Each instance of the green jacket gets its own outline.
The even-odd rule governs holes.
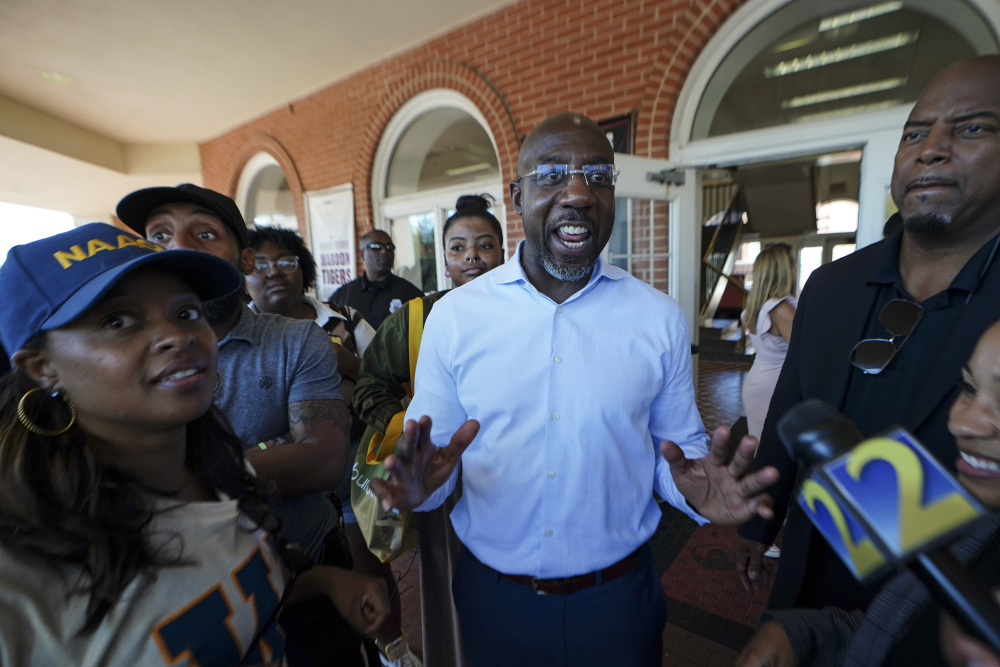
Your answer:
[[[353,396],[353,405],[356,412],[369,428],[384,434],[393,416],[404,409],[409,401],[407,389],[410,383],[409,348],[409,302],[390,315],[381,325],[363,355],[361,368]],[[434,303],[447,293],[446,290],[423,297],[423,316],[425,321]],[[362,439],[363,444],[370,440],[371,434],[366,432]]]

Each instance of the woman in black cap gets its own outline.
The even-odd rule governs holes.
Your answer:
[[[295,576],[306,568],[293,546],[273,539],[278,524],[264,502],[259,483],[245,465],[240,443],[211,407],[219,382],[216,339],[201,312],[201,300],[221,297],[239,288],[241,276],[223,260],[194,251],[165,251],[108,225],[94,224],[12,249],[0,270],[0,343],[11,353],[12,370],[0,376],[0,665],[100,664],[105,665],[226,665],[282,662],[285,642],[271,621],[288,588],[283,558]],[[382,583],[334,568],[318,567],[302,574],[293,597],[327,594],[359,631],[370,632],[382,623],[389,608]]]

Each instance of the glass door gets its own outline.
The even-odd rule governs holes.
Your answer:
[[[669,222],[669,201],[632,197],[616,197],[616,216],[614,228],[606,250],[608,261],[661,291],[669,293],[669,253],[668,244]]]
[[[436,210],[396,217],[389,220],[389,233],[396,247],[395,256],[395,273],[422,289],[426,293],[438,291],[436,233],[438,214]]]

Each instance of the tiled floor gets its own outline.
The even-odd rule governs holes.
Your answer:
[[[766,599],[766,592],[752,597],[743,592],[732,569],[731,532],[712,526],[699,528],[685,516],[667,505],[660,527],[649,543],[668,595],[668,621],[664,633],[664,667],[727,667],[733,665],[739,649],[752,632],[751,625]],[[750,363],[704,361],[700,361],[697,399],[704,423],[709,430],[719,425],[731,426],[742,414],[741,385]],[[418,555],[414,552],[395,560],[392,567],[398,579],[403,613],[403,627],[416,654],[421,655]],[[701,591],[683,585],[692,581],[698,582]],[[430,665],[425,667],[449,667]]]
[[[740,363],[700,360],[699,365],[699,380],[697,388],[697,402],[705,427],[710,431],[715,427],[720,425],[731,426],[744,412],[741,395],[743,379],[750,367],[750,363]]]

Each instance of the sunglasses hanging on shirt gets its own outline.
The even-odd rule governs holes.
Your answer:
[[[878,374],[887,367],[922,318],[924,311],[923,307],[914,302],[901,299],[893,299],[885,304],[879,314],[879,321],[893,336],[889,339],[865,339],[857,343],[850,353],[850,363],[867,374]]]
[[[902,299],[893,299],[886,303],[879,315],[879,321],[892,335],[892,339],[865,339],[856,344],[850,354],[850,363],[867,374],[878,374],[887,367],[924,315],[924,308],[915,302]],[[1000,247],[1000,233],[993,242],[992,248],[983,267],[980,272],[977,284],[967,295],[964,305],[968,305],[974,295],[980,286]]]

